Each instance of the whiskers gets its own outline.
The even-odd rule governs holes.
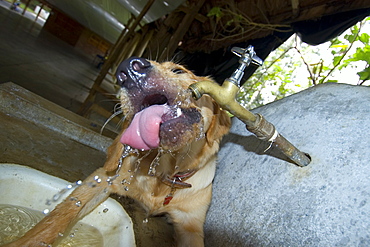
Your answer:
[[[113,119],[118,116],[122,114],[123,114],[123,109],[122,111],[121,104],[119,103],[117,103],[114,108],[114,112],[105,122],[101,128],[100,133],[101,134],[102,134],[105,128],[109,123]],[[118,124],[117,123],[117,127],[119,127],[125,119],[126,117],[126,115],[124,115],[120,120]]]
[[[131,114],[133,110],[131,106],[130,107],[131,104],[129,98],[124,90],[120,89],[115,95],[117,99],[118,103],[116,103],[113,110],[113,114],[105,121],[100,131],[100,135],[101,134],[107,126],[114,118],[118,116],[123,115],[120,119],[116,125],[116,129],[119,130],[122,125],[122,123],[127,119],[125,118]]]

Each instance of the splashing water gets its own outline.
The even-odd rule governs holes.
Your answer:
[[[199,130],[198,135],[195,140],[198,141],[204,138],[205,138],[204,122],[204,120],[202,116],[201,123],[199,125]]]
[[[165,151],[162,149],[158,149],[158,152],[156,156],[151,163],[149,167],[148,174],[148,175],[153,176],[155,176],[156,172],[156,168],[159,164],[160,159],[162,155]]]
[[[134,176],[140,167],[140,164],[143,158],[147,157],[150,153],[152,151],[149,151],[140,158],[135,161],[135,164],[133,172],[130,168],[128,171],[129,174],[131,174],[128,179],[123,179],[121,182],[122,186],[123,185],[125,186],[123,187],[125,191],[128,191],[129,189],[128,185],[130,185]],[[128,154],[124,156],[123,154],[119,162],[122,166],[122,161],[124,157],[126,157],[131,154],[135,154],[137,157],[139,154],[139,153],[137,149],[131,149],[134,151],[132,151]],[[127,146],[126,144],[125,146]]]
[[[45,204],[48,206],[52,205],[52,203],[56,203],[63,195],[72,189],[81,185],[83,181],[79,180],[72,184],[67,185],[67,187],[63,189],[53,196],[52,199],[47,199]]]
[[[124,158],[128,157],[130,155],[137,155],[135,156],[139,155],[139,153],[137,149],[133,148],[130,146],[125,144],[123,150],[122,154],[119,161],[119,166],[122,166],[122,162]]]
[[[138,155],[138,150],[133,148],[132,147],[128,145],[124,145],[123,147],[123,151],[121,156],[118,162],[118,167],[114,176],[108,177],[108,179],[106,180],[108,183],[108,185],[112,185],[114,180],[118,177],[119,177],[119,173],[122,167],[123,161],[123,159],[129,156],[130,155]]]
[[[35,210],[19,206],[3,204],[0,204],[0,245],[6,244],[16,240],[22,236],[33,227],[44,217],[43,213]],[[96,228],[84,223],[77,223],[71,230],[70,232],[62,233],[58,233],[58,236],[63,237],[61,241],[56,247],[103,247],[103,236]],[[45,243],[43,246],[52,246]],[[73,237],[69,237],[72,233]]]

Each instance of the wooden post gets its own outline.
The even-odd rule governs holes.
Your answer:
[[[28,7],[31,0],[28,0],[26,4],[22,13],[22,15],[24,15]]]
[[[112,50],[111,54],[109,54],[107,61],[103,65],[101,70],[94,82],[93,88],[95,87],[100,85],[109,71],[112,65],[117,59],[120,53],[119,51],[122,50],[130,36],[134,33],[135,29],[153,4],[155,0],[149,0],[141,12],[136,18],[133,24],[122,32],[124,34],[121,34],[122,38],[117,41]],[[90,92],[90,93],[83,104],[78,112],[80,115],[84,115],[88,110],[92,104],[92,102],[95,97],[95,93],[93,89]]]

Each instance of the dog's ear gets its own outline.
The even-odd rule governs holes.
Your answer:
[[[213,114],[211,123],[206,134],[206,138],[207,142],[211,147],[215,141],[219,142],[224,135],[227,134],[231,126],[231,121],[229,116],[227,112],[221,109],[219,105],[215,102],[213,101]]]

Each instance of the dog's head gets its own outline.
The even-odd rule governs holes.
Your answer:
[[[190,84],[203,80],[211,80],[206,77],[198,77],[182,66],[171,62],[159,63],[136,57],[133,57],[122,62],[118,68],[116,75],[118,84],[122,87],[121,94],[121,98],[122,108],[127,120],[127,127],[121,138],[121,142],[138,149],[145,150],[159,148],[173,152],[176,151],[198,139],[207,138],[208,142],[218,141],[228,130],[230,125],[230,120],[226,113],[219,109],[218,105],[208,96],[204,96],[201,100],[194,101],[188,88]]]

